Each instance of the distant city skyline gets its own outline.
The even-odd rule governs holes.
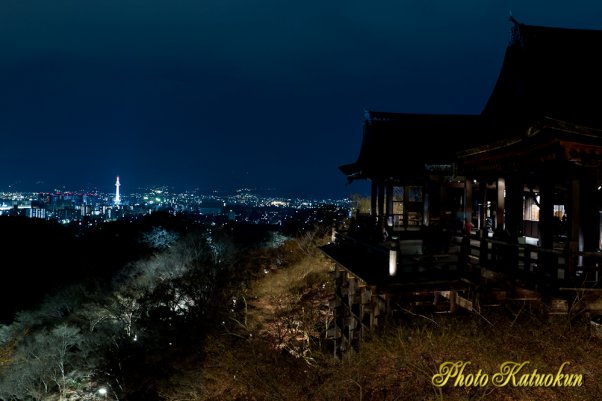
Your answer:
[[[87,229],[107,222],[125,219],[132,221],[157,212],[162,212],[174,215],[185,215],[196,221],[222,225],[229,221],[246,224],[268,224],[282,227],[287,225],[301,223],[305,225],[324,221],[332,213],[345,216],[349,214],[352,203],[351,199],[323,199],[287,197],[276,194],[261,194],[245,187],[230,193],[200,193],[195,191],[177,192],[163,186],[153,188],[139,189],[134,192],[121,194],[120,189],[120,180],[118,176],[113,193],[98,190],[86,191],[61,190],[32,192],[0,191],[0,216],[21,217],[51,220],[66,225]]]
[[[114,176],[112,180],[113,185],[91,185],[79,187],[69,187],[64,185],[58,186],[49,186],[41,182],[37,182],[33,185],[28,186],[22,182],[5,186],[0,186],[0,192],[11,193],[74,193],[72,194],[98,193],[106,195],[112,195],[112,201],[114,202],[116,198],[116,179],[119,178],[119,189],[120,199],[141,193],[147,191],[160,190],[175,194],[182,193],[196,193],[200,195],[205,195],[228,196],[243,192],[247,192],[254,195],[279,198],[316,199],[335,199],[339,200],[346,199],[357,194],[365,196],[369,196],[368,192],[351,191],[347,194],[343,194],[340,196],[326,196],[283,193],[276,188],[270,187],[255,187],[245,186],[225,188],[211,188],[205,189],[197,187],[193,188],[179,187],[163,184],[155,184],[139,186],[129,186],[128,183],[124,186],[122,176]],[[362,186],[357,184],[355,189],[359,189]]]

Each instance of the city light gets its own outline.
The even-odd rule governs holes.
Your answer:
[[[49,192],[0,192],[0,215],[19,216],[52,221],[73,227],[95,227],[105,222],[121,220],[135,220],[156,212],[165,212],[175,216],[183,214],[191,216],[199,222],[214,225],[221,225],[227,222],[235,222],[247,224],[265,224],[283,227],[294,220],[308,227],[312,225],[330,221],[335,214],[341,217],[350,216],[352,204],[350,199],[321,199],[293,198],[271,195],[263,196],[248,189],[243,191],[199,193],[195,191],[173,192],[167,186],[159,191],[155,188],[144,188],[134,193],[124,193],[120,191],[120,177],[116,177],[115,192],[105,192],[97,190],[81,189],[73,191],[62,189]]]

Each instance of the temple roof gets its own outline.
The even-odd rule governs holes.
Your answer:
[[[338,167],[350,180],[366,178],[392,178],[402,180],[408,180],[421,175],[425,168],[425,164],[435,164],[454,163],[455,153],[469,145],[476,146],[485,131],[485,121],[478,115],[412,114],[367,111],[365,120],[362,145],[357,161]]]
[[[371,111],[366,113],[362,145],[356,162],[338,167],[350,180],[368,178],[394,179],[407,182],[422,176],[428,163],[454,163],[463,150],[476,148],[482,145],[517,138],[524,144],[524,135],[533,127],[544,121],[558,121],[582,132],[589,132],[598,137],[602,128],[602,61],[597,54],[602,47],[602,31],[594,30],[556,28],[525,25],[513,19],[513,33],[497,82],[487,103],[480,115],[459,115],[392,113]],[[467,161],[465,154],[461,157],[465,165]]]
[[[602,96],[602,59],[599,54],[602,49],[602,30],[573,29],[536,26],[524,24],[512,19],[514,24],[512,38],[506,50],[504,61],[497,82],[481,115],[501,122],[511,120],[516,124],[528,124],[532,121],[547,117],[593,127],[602,128]]]

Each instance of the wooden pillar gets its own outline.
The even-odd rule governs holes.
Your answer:
[[[385,185],[382,181],[378,183],[378,225],[380,228],[384,227],[384,219],[385,197]]]
[[[372,180],[371,185],[371,206],[370,213],[373,225],[374,223],[375,225],[377,218],[377,213],[378,183],[374,180]]]
[[[431,190],[430,185],[430,180],[428,176],[427,176],[424,187],[423,196],[423,209],[422,224],[425,226],[429,226],[430,222],[430,212],[431,214],[430,207],[431,209],[430,200],[430,194]]]
[[[407,231],[409,217],[408,212],[409,206],[408,208],[409,198],[409,194],[408,187],[404,185],[403,190],[403,226]]]
[[[451,290],[449,291],[450,311],[451,313],[455,313],[457,310],[457,302],[456,296],[457,298],[457,293],[455,290]]]
[[[553,217],[554,195],[554,184],[549,180],[545,178],[540,187],[540,201],[539,224],[539,246],[546,249],[553,249],[553,230],[554,224]]]
[[[391,183],[387,183],[386,188],[386,224],[389,228],[393,226],[393,186]]]
[[[554,235],[554,217],[553,213],[554,207],[554,186],[552,181],[547,177],[543,177],[543,181],[540,186],[540,192],[539,231],[539,246],[545,250],[549,250],[553,249]],[[557,261],[555,255],[549,252],[540,252],[538,254],[538,270],[540,273],[549,274],[553,281],[558,279]]]
[[[568,261],[569,265],[569,270],[568,274],[573,277],[578,267],[582,265],[582,257],[578,256],[579,252],[583,251],[583,235],[582,230],[580,209],[581,189],[581,180],[578,178],[574,178],[571,183],[570,209],[568,212],[568,221],[569,227],[568,231],[569,249]]]
[[[480,181],[479,184],[479,190],[480,204],[477,223],[477,229],[480,230],[484,228],[485,224],[485,220],[487,216],[487,183]]]
[[[484,178],[480,183],[481,196],[482,204],[480,210],[479,229],[481,242],[480,243],[480,250],[479,261],[482,266],[488,264],[488,242],[487,244],[488,233],[487,228],[485,222],[487,207],[487,182]]]
[[[505,226],[510,234],[511,238],[516,239],[523,235],[523,188],[524,188],[522,180],[516,175],[508,178],[506,182],[506,199]]]
[[[522,179],[516,174],[506,178],[505,224],[505,227],[509,235],[509,240],[516,246],[508,248],[506,265],[509,270],[518,270],[519,266],[519,257],[518,238],[522,236],[523,232],[523,194],[524,188]]]
[[[583,248],[585,252],[593,252],[598,250],[600,239],[600,216],[597,199],[598,199],[597,180],[597,169],[589,168],[586,170],[581,191],[581,205],[580,209],[582,214],[582,219],[584,239]]]
[[[464,208],[463,212],[464,214],[464,219],[468,219],[472,224],[473,204],[473,181],[467,178],[465,181],[464,190]]]
[[[597,176],[597,170],[592,168],[579,171],[579,177],[574,178],[571,185],[572,195],[570,199],[570,212],[568,213],[569,235],[569,242],[568,273],[569,277],[573,278],[576,271],[580,268],[586,266],[589,262],[580,255],[581,252],[593,252],[599,250],[600,238],[600,215],[598,203]],[[592,276],[587,279],[593,279]]]
[[[442,178],[437,181],[439,197],[439,208],[438,213],[440,225],[447,227],[450,221],[447,221],[449,209],[450,208],[449,201],[448,191]]]
[[[505,219],[505,201],[506,183],[504,177],[498,177],[497,182],[496,188],[497,192],[496,213],[496,228],[500,229],[504,229]]]

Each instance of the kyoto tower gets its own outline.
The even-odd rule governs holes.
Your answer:
[[[116,205],[120,205],[121,200],[120,197],[120,191],[119,189],[120,185],[119,176],[118,175],[116,181],[115,185],[116,189],[114,201],[115,206]]]

